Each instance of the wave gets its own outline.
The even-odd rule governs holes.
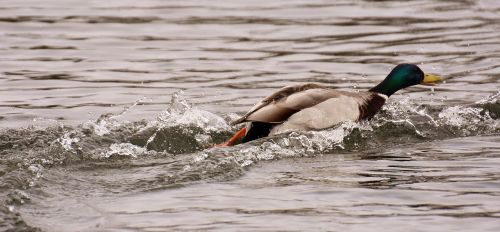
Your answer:
[[[109,181],[105,183],[124,192],[145,191],[195,183],[201,181],[220,181],[233,179],[242,175],[246,168],[260,161],[296,157],[311,156],[339,152],[346,153],[373,150],[415,143],[458,137],[500,134],[500,92],[470,105],[444,106],[419,104],[408,98],[387,104],[381,112],[368,122],[346,122],[335,127],[320,131],[296,132],[261,139],[231,147],[212,147],[224,141],[239,128],[230,126],[228,122],[236,118],[235,114],[220,116],[189,105],[180,92],[172,96],[171,104],[153,120],[132,122],[120,121],[120,116],[132,110],[133,105],[124,109],[121,113],[101,115],[97,120],[85,122],[76,127],[69,127],[59,124],[47,128],[33,127],[18,129],[5,129],[0,131],[0,147],[2,158],[0,177],[1,188],[0,199],[5,203],[0,212],[0,216],[5,221],[7,217],[13,219],[5,224],[14,223],[19,217],[14,208],[30,201],[29,189],[37,188],[47,169],[56,169],[60,167],[77,172],[106,168],[120,170],[120,175],[126,176],[129,169],[138,169],[144,171],[154,169],[153,173],[146,177],[117,178],[116,183]]]

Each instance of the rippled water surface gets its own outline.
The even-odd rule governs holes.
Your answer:
[[[500,231],[500,2],[495,0],[429,1],[128,1],[23,1],[3,0],[0,7],[0,231],[383,231]],[[380,82],[394,65],[402,62],[417,63],[424,71],[443,75],[446,81],[438,86],[416,86],[398,92],[372,121],[359,123],[348,122],[328,130],[280,135],[229,148],[209,148],[215,143],[222,142],[238,129],[228,124],[260,99],[287,84],[315,82],[350,91],[362,91]]]

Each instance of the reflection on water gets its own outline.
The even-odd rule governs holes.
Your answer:
[[[7,1],[0,6],[0,127],[0,201],[0,230],[30,230],[36,227],[49,231],[85,230],[229,230],[316,230],[369,231],[391,228],[408,231],[496,231],[500,229],[499,183],[500,47],[500,3],[494,0],[450,1],[256,1],[89,1]],[[446,83],[433,87],[412,87],[393,97],[383,111],[372,122],[359,124],[348,123],[325,131],[289,134],[230,148],[205,149],[223,140],[234,131],[227,123],[277,88],[294,83],[315,82],[353,91],[369,88],[381,80],[396,63],[417,63],[425,71],[444,75]]]

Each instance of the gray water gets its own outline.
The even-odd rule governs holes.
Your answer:
[[[0,6],[0,211],[0,231],[383,231],[500,231],[500,2],[495,0],[430,1],[145,1],[2,0]],[[416,63],[425,71],[442,75],[447,81],[437,86],[416,86],[398,92],[371,122],[348,123],[326,130],[282,135],[228,148],[211,148],[213,144],[222,142],[238,129],[228,123],[249,109],[255,102],[283,86],[296,83],[315,82],[350,91],[362,91],[380,82],[397,63]]]

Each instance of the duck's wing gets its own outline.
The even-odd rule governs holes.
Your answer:
[[[249,111],[243,116],[231,123],[234,124],[238,124],[244,122],[252,121],[272,123],[281,123],[287,120],[292,115],[304,109],[309,108],[330,99],[345,96],[355,98],[362,102],[366,94],[340,91],[316,84],[299,84],[285,87],[265,98],[258,103]]]

